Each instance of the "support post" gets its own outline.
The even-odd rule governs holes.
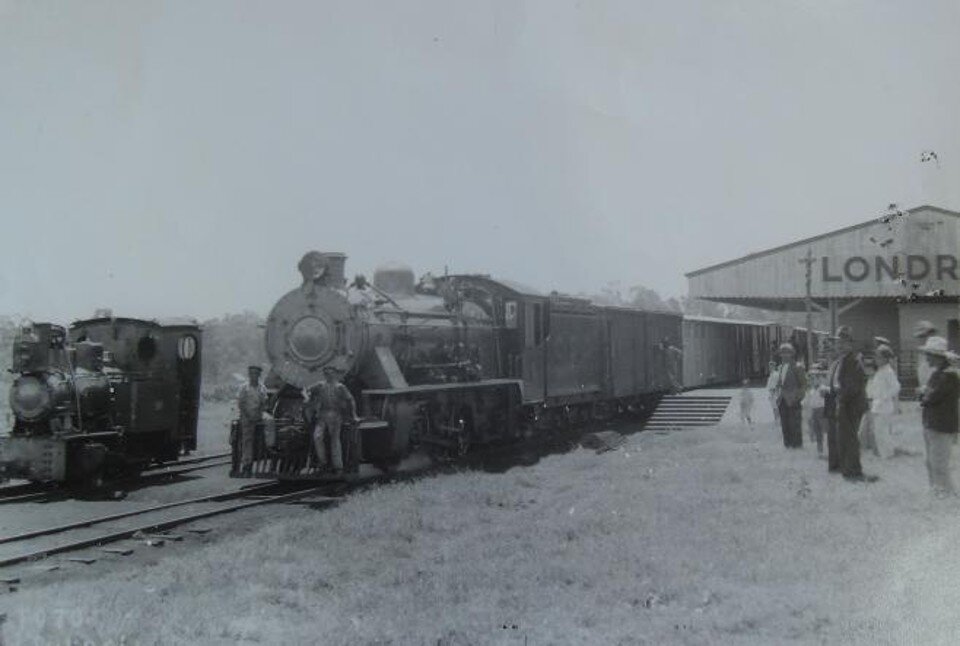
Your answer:
[[[807,332],[806,337],[807,341],[806,346],[806,366],[808,370],[811,368],[813,359],[813,339],[812,306],[812,266],[814,261],[813,257],[812,250],[808,248],[806,256],[799,261],[806,265],[805,284],[805,293],[806,322]]]

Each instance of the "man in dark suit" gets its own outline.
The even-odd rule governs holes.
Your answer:
[[[853,340],[852,329],[848,326],[840,326],[835,337],[837,352],[837,357],[830,369],[829,392],[826,398],[826,413],[835,427],[835,442],[828,442],[829,458],[829,471],[842,473],[845,478],[852,481],[860,481],[864,480],[860,458],[860,448],[857,435],[861,418],[866,409],[866,376],[853,348]]]
[[[935,494],[939,497],[955,495],[956,491],[952,480],[950,463],[952,449],[958,438],[958,396],[960,396],[960,381],[953,371],[948,370],[949,358],[948,345],[945,338],[931,335],[919,350],[932,371],[921,396],[922,417],[927,458],[926,462],[930,484]]]
[[[804,373],[796,364],[796,351],[790,343],[785,343],[778,348],[782,363],[779,368],[778,391],[778,406],[783,437],[784,446],[790,448],[802,448],[801,402],[805,394],[806,388],[806,379]]]

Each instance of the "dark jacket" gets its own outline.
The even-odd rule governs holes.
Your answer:
[[[921,400],[923,424],[924,428],[944,433],[956,434],[958,430],[958,397],[960,397],[960,380],[955,373],[947,371],[941,368],[932,373]]]
[[[779,394],[779,400],[784,406],[793,407],[799,406],[806,392],[806,377],[803,371],[794,363],[787,370],[780,385]]]
[[[857,416],[861,415],[867,410],[866,389],[867,378],[855,353],[848,352],[830,367],[828,374],[830,391],[825,397],[825,413],[829,418],[837,415],[838,407],[842,407],[846,413]],[[839,391],[834,388],[833,381],[839,362]]]

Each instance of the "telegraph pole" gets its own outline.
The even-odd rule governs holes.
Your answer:
[[[812,298],[812,268],[814,261],[811,249],[808,248],[806,256],[798,261],[806,265],[805,283],[806,293],[805,305],[806,309],[807,344],[806,351],[806,365],[808,370],[812,367],[813,349]]]

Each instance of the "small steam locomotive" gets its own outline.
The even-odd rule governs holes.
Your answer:
[[[371,284],[360,275],[347,286],[344,254],[309,252],[298,265],[304,282],[279,299],[267,318],[265,340],[271,368],[265,383],[271,396],[267,418],[254,437],[255,473],[296,479],[321,475],[311,465],[330,462],[312,454],[306,393],[323,379],[323,368],[333,364],[345,372],[344,382],[360,404],[363,420],[348,434],[348,456],[386,468],[414,450],[462,455],[476,446],[519,439],[543,430],[605,418],[620,410],[649,408],[661,394],[680,388],[682,377],[680,314],[598,306],[582,299],[542,294],[513,282],[482,275],[424,276],[418,283],[409,267],[389,264],[376,270]]]
[[[0,478],[17,478],[35,481],[79,484],[136,472],[155,461],[169,461],[196,448],[200,384],[201,329],[193,321],[174,321],[166,323],[129,318],[104,317],[74,322],[69,329],[50,323],[37,323],[23,327],[15,340],[11,372],[17,375],[8,393],[14,421],[10,434],[0,438]]]

